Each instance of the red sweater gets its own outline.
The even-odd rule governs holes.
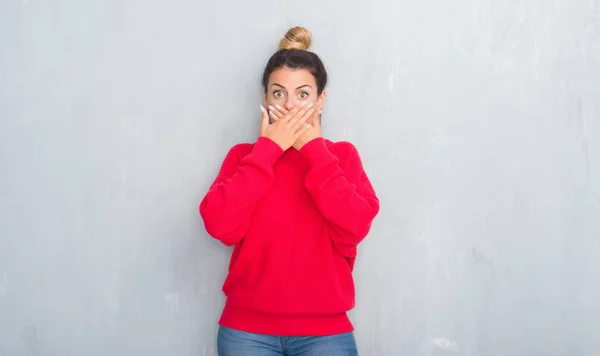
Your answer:
[[[260,137],[255,144],[238,144],[229,151],[215,180],[199,207],[207,232],[226,245],[234,247],[223,291],[227,297],[225,306],[219,322],[223,326],[244,331],[282,336],[320,336],[352,331],[353,327],[346,312],[354,307],[355,293],[352,273],[358,244],[365,238],[379,209],[379,201],[364,170],[356,148],[348,142],[333,142],[319,138],[308,143],[299,151],[293,148],[284,151],[271,139]]]

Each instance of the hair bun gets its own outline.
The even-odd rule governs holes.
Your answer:
[[[311,45],[312,41],[312,35],[307,29],[303,27],[298,26],[290,29],[287,32],[281,40],[279,46],[280,51],[284,49],[286,50],[290,49],[301,50],[305,51],[309,49]]]

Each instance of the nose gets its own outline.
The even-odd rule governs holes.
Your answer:
[[[289,111],[290,110],[294,108],[295,104],[293,98],[289,97],[286,99],[285,106],[284,104],[285,109]]]

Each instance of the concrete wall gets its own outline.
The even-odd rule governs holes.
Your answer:
[[[569,355],[597,355],[600,348],[600,117],[600,2],[596,0],[484,1],[479,0],[246,2],[71,0],[1,0],[0,9],[0,356],[36,355],[215,355],[216,322],[223,302],[221,290],[230,250],[207,237],[196,209],[230,145],[255,139],[258,132],[261,70],[287,28],[300,23],[314,32],[314,50],[322,56],[332,76],[323,126],[328,138],[352,140],[358,148],[383,204],[371,234],[360,248],[356,269],[358,305],[352,314],[362,355]]]

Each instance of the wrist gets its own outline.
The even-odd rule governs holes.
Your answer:
[[[275,163],[283,153],[284,149],[276,142],[272,139],[266,136],[260,136],[254,146],[253,152],[260,156],[265,162],[271,165]]]
[[[311,165],[320,163],[327,162],[332,158],[335,159],[335,156],[333,156],[327,147],[325,139],[321,137],[316,137],[306,143],[301,147],[299,151],[308,161]]]

